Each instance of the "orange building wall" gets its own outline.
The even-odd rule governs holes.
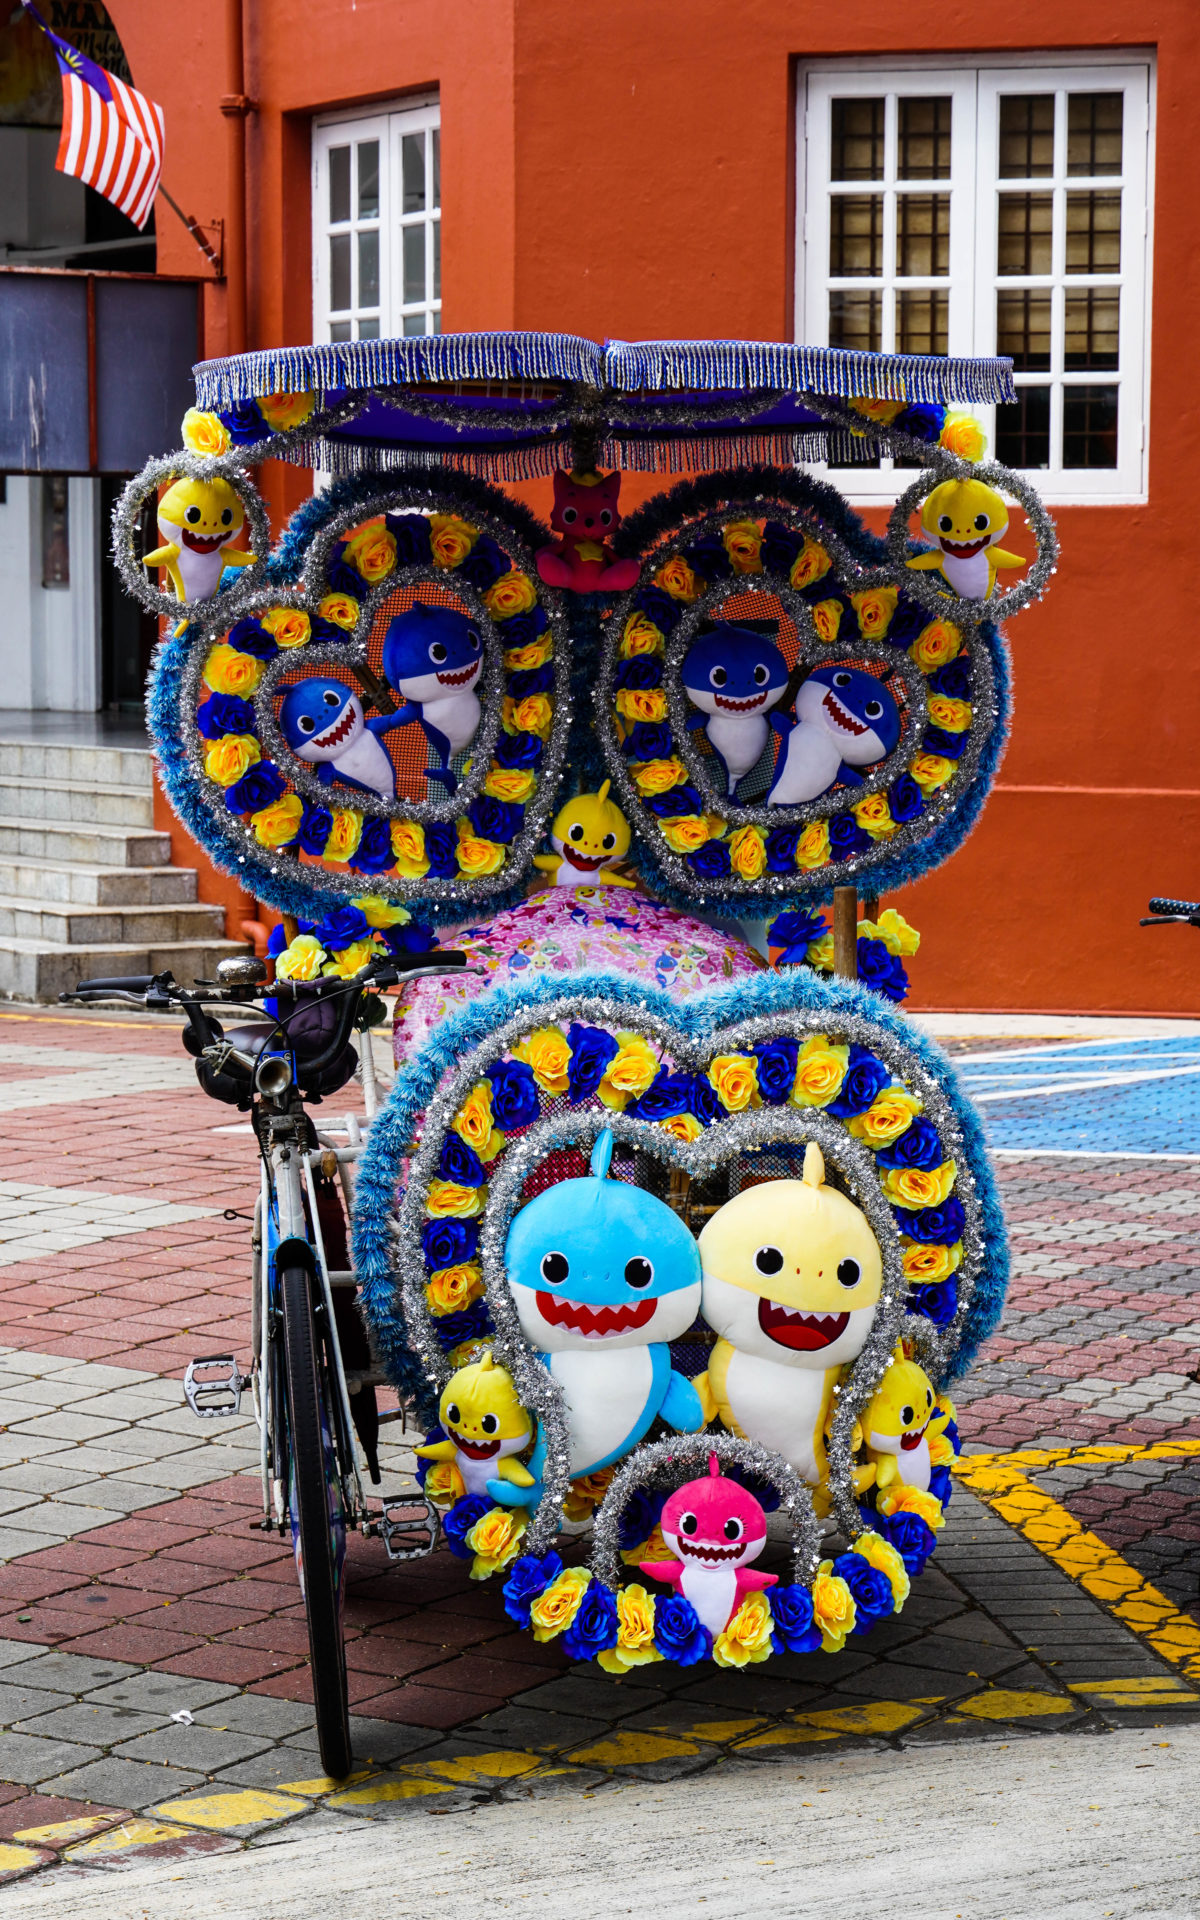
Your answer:
[[[991,18],[981,46],[977,13],[916,0],[899,12],[856,0],[831,10],[789,1],[611,0],[591,10],[560,0],[259,0],[247,9],[246,89],[258,107],[248,126],[251,344],[310,338],[309,127],[311,114],[438,86],[442,105],[445,329],[532,327],[611,337],[790,337],[792,325],[795,62],[829,55],[1042,49],[1059,62],[1074,48],[1154,47],[1158,54],[1149,502],[1137,508],[1059,508],[1063,561],[1048,600],[1010,623],[1017,718],[997,790],[976,834],[946,867],[898,899],[925,939],[913,971],[918,1006],[1200,1012],[1200,968],[1187,935],[1137,930],[1136,918],[1150,892],[1200,893],[1200,654],[1190,621],[1194,507],[1184,478],[1200,436],[1200,250],[1196,235],[1194,106],[1200,74],[1200,10],[1192,0],[1023,0]],[[166,33],[150,0],[111,0],[136,82],[163,103],[167,121],[166,185],[204,223],[226,205],[222,12],[189,15],[189,37]],[[159,217],[161,270],[194,271],[193,245],[165,208]],[[280,513],[304,496],[301,475],[270,475],[271,502]],[[223,290],[215,286],[207,302],[208,352],[224,350]],[[663,483],[629,479],[627,505]]]

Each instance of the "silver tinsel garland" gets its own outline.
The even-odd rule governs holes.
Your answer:
[[[261,581],[271,549],[270,521],[259,493],[246,474],[241,453],[237,450],[215,460],[182,452],[152,461],[126,485],[114,511],[112,527],[112,554],[126,591],[151,613],[169,619],[189,619],[208,602],[179,603],[172,590],[160,589],[150,578],[140,556],[135,551],[134,536],[140,514],[148,501],[157,500],[158,490],[184,478],[207,482],[221,478],[238,496],[246,512],[246,523],[236,544],[255,553],[255,563],[242,569],[238,585],[239,594],[253,590]]]

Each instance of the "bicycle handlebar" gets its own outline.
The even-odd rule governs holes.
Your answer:
[[[1175,899],[1155,897],[1149,901],[1149,912],[1154,915],[1175,918],[1189,919],[1200,913],[1200,902],[1187,902]]]

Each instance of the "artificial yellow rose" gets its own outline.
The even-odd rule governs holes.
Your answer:
[[[345,560],[370,583],[375,584],[394,571],[396,564],[396,540],[381,517],[362,524],[354,530],[346,544]]]
[[[564,1501],[564,1515],[569,1520],[577,1522],[591,1518],[597,1505],[602,1501],[615,1472],[615,1468],[608,1468],[572,1481]]]
[[[463,1496],[465,1488],[461,1474],[453,1461],[437,1461],[430,1464],[424,1483],[424,1493],[440,1509],[447,1509]]]
[[[832,644],[837,639],[844,611],[843,603],[833,598],[818,602],[812,609],[812,617],[817,637],[826,645]]]
[[[901,1239],[903,1273],[909,1284],[937,1284],[949,1278],[960,1267],[962,1256],[962,1242],[957,1242],[952,1246],[919,1243]]]
[[[831,855],[831,849],[828,820],[821,819],[809,822],[802,830],[798,839],[794,858],[796,867],[801,870],[813,870],[829,862]]]
[[[345,862],[357,851],[363,831],[363,815],[352,809],[337,809],[333,815],[333,822],[323,856],[332,862]]]
[[[497,1507],[485,1513],[465,1535],[465,1541],[475,1554],[469,1577],[477,1580],[487,1578],[504,1568],[517,1556],[529,1516],[524,1511]]]
[[[553,709],[550,699],[544,694],[534,694],[516,702],[509,696],[505,696],[502,705],[502,721],[505,731],[511,734],[521,731],[533,733],[544,740],[548,737],[552,725]]]
[[[807,945],[805,957],[806,963],[817,970],[829,972],[833,971],[835,957],[834,946],[834,937],[832,931],[827,931]]]
[[[732,1054],[717,1056],[710,1064],[707,1076],[727,1112],[740,1112],[751,1106],[761,1105],[757,1077],[756,1064],[753,1055]]]
[[[657,1124],[661,1129],[679,1141],[690,1143],[699,1137],[704,1130],[696,1115],[685,1113],[660,1120]]]
[[[893,954],[903,957],[910,957],[918,951],[921,937],[918,931],[908,923],[896,909],[888,908],[877,916],[876,925],[877,934],[885,943]]]
[[[201,457],[219,457],[230,451],[231,443],[229,432],[216,414],[189,407],[184,416],[181,429],[184,446],[192,453]]]
[[[453,1128],[486,1164],[494,1159],[505,1143],[505,1136],[495,1128],[492,1110],[492,1083],[486,1079],[477,1083],[454,1118]]]
[[[867,1111],[847,1121],[847,1129],[875,1152],[890,1144],[909,1127],[913,1118],[923,1111],[923,1104],[919,1097],[898,1086],[892,1086],[879,1093]]]
[[[381,929],[410,923],[411,914],[404,906],[390,904],[384,897],[371,895],[353,898],[350,904],[360,910],[371,927]]]
[[[640,1565],[644,1562],[659,1562],[672,1557],[672,1551],[667,1544],[660,1525],[656,1523],[647,1538],[632,1549],[620,1549],[620,1557],[626,1565]]]
[[[825,1108],[839,1093],[848,1067],[849,1045],[831,1043],[826,1035],[812,1035],[802,1046],[798,1055],[796,1072],[790,1102],[796,1106]]]
[[[456,858],[460,870],[465,876],[472,877],[488,875],[498,872],[504,864],[506,853],[504,845],[470,833],[460,834],[456,850]]]
[[[483,1296],[484,1289],[481,1268],[473,1261],[438,1270],[431,1274],[426,1290],[426,1298],[431,1312],[439,1318],[462,1311]]]
[[[953,1400],[949,1395],[942,1393],[935,1398],[935,1416],[940,1415],[947,1419],[957,1423],[958,1416],[956,1406]]]
[[[446,569],[456,568],[471,550],[479,534],[478,528],[457,516],[434,513],[429,519],[433,564]]]
[[[531,1603],[530,1616],[535,1640],[545,1642],[555,1638],[572,1624],[592,1578],[587,1568],[568,1567]]]
[[[852,811],[857,824],[874,840],[889,838],[896,830],[897,825],[891,814],[887,794],[882,792],[867,797],[853,806]]]
[[[765,1592],[757,1591],[748,1594],[735,1614],[714,1642],[712,1657],[718,1665],[739,1668],[765,1660],[772,1651],[772,1619],[768,1596]]]
[[[261,616],[261,624],[281,649],[291,649],[306,644],[311,636],[311,620],[307,613],[299,609],[278,607],[272,609]]]
[[[967,730],[971,725],[973,714],[972,705],[962,700],[942,695],[933,695],[927,704],[930,722],[943,731],[955,733]]]
[[[885,426],[891,423],[903,410],[906,403],[902,401],[857,397],[849,401],[849,409],[857,413],[877,425]]]
[[[284,432],[299,426],[309,419],[315,409],[316,399],[314,393],[301,391],[259,396],[257,403],[261,413],[274,432]]]
[[[860,630],[864,638],[875,639],[882,637],[886,632],[894,615],[900,591],[895,587],[878,587],[851,594],[850,599],[858,618]]]
[[[487,1186],[475,1188],[440,1179],[430,1180],[425,1209],[431,1217],[474,1218],[482,1212],[487,1200]]]
[[[515,569],[501,576],[481,595],[494,620],[502,622],[531,609],[536,603],[536,592],[530,578],[522,571]]]
[[[956,1176],[956,1163],[952,1158],[934,1169],[904,1168],[887,1170],[881,1183],[885,1196],[893,1206],[912,1210],[941,1206],[954,1188]]]
[[[343,593],[332,593],[325,596],[320,602],[318,608],[319,617],[346,631],[353,631],[358,622],[360,611],[360,603],[353,596]]]
[[[674,556],[654,575],[654,584],[674,599],[686,603],[694,601],[703,590],[693,569],[682,556]]]
[[[257,688],[264,670],[264,663],[253,656],[244,653],[221,641],[208,653],[203,672],[203,678],[206,685],[215,692],[247,697]]]
[[[668,758],[657,759],[640,763],[631,767],[632,778],[643,795],[655,795],[664,793],[687,780],[687,771],[678,756],[673,755]]]
[[[488,795],[508,802],[523,804],[531,798],[536,786],[536,776],[531,770],[505,768],[493,765],[485,781],[483,791]]]
[[[909,770],[915,782],[925,794],[935,791],[946,784],[954,775],[957,765],[955,760],[934,753],[920,752],[914,757]]]
[[[834,1574],[832,1560],[824,1560],[820,1564],[812,1592],[814,1623],[822,1634],[822,1649],[827,1652],[839,1652],[844,1645],[847,1635],[853,1631],[857,1621],[857,1608],[851,1591],[844,1579]]]
[[[945,1525],[945,1517],[941,1503],[934,1494],[907,1485],[901,1481],[896,1481],[877,1495],[877,1504],[879,1511],[890,1517],[899,1512],[912,1512],[924,1521],[935,1533]]]
[[[424,827],[416,822],[393,820],[390,825],[390,839],[397,873],[405,877],[421,877],[429,871],[430,862],[425,852]]]
[[[380,950],[373,936],[359,941],[331,955],[329,960],[322,970],[326,977],[355,978],[374,959],[378,957]]]
[[[756,523],[748,519],[730,523],[724,527],[722,533],[723,543],[735,573],[740,574],[758,573],[762,571],[761,551],[762,536]]]
[[[961,649],[961,634],[959,629],[950,619],[938,618],[929,623],[908,649],[910,656],[925,674],[931,673],[957,657]]]
[[[790,584],[797,591],[804,589],[824,577],[832,565],[831,557],[825,548],[816,540],[806,535],[802,547],[793,564],[789,576]]]
[[[618,1640],[615,1648],[601,1652],[597,1657],[598,1663],[608,1671],[619,1674],[634,1666],[659,1660],[663,1657],[653,1646],[655,1611],[655,1600],[641,1584],[635,1584],[622,1589],[617,1595]]]
[[[261,760],[261,749],[257,740],[251,735],[225,735],[214,741],[208,746],[205,756],[205,771],[208,777],[224,788],[234,785],[250,766]]]
[[[275,970],[276,978],[304,981],[310,981],[317,978],[326,958],[326,953],[320,942],[311,934],[304,934],[296,937],[285,950],[276,957]]]
[[[303,802],[298,794],[288,793],[267,807],[252,814],[249,819],[256,838],[263,847],[272,848],[284,846],[296,839],[304,809]]]
[[[912,1584],[899,1552],[877,1532],[867,1529],[856,1538],[850,1550],[858,1555],[887,1577],[891,1585],[895,1609],[898,1613],[909,1596]]]
[[[511,671],[524,671],[536,669],[550,660],[553,654],[552,636],[546,635],[537,640],[517,648],[505,651],[503,655],[503,665]]]
[[[623,1109],[629,1098],[640,1096],[649,1088],[659,1068],[660,1060],[651,1043],[638,1033],[618,1032],[619,1051],[610,1063],[598,1089],[598,1097],[606,1105],[619,1111]]]
[[[944,1465],[952,1468],[957,1457],[952,1443],[943,1432],[930,1430],[927,1436],[927,1444],[931,1465],[935,1467]]]
[[[693,813],[659,821],[660,828],[664,838],[673,851],[683,854],[693,851],[706,844],[711,837],[706,819]]]
[[[616,694],[615,705],[616,713],[629,722],[654,722],[663,720],[667,714],[667,701],[665,693],[658,689],[621,688]]]
[[[732,871],[741,878],[758,879],[765,869],[765,838],[761,829],[753,825],[748,825],[737,830],[729,841]]]
[[[512,1049],[513,1056],[531,1067],[536,1083],[548,1094],[560,1096],[568,1092],[571,1049],[564,1033],[557,1027],[545,1027],[536,1030],[521,1039]]]
[[[643,655],[651,655],[661,651],[664,645],[664,636],[660,628],[656,625],[642,612],[634,611],[626,620],[619,649],[621,658],[628,659]]]
[[[939,437],[939,446],[963,460],[977,462],[982,459],[986,450],[986,438],[978,421],[971,415],[947,415]]]

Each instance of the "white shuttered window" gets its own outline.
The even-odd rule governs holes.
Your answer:
[[[318,342],[426,334],[441,331],[441,278],[440,129],[437,104],[372,113],[354,119],[318,120],[313,129],[313,338]]]

